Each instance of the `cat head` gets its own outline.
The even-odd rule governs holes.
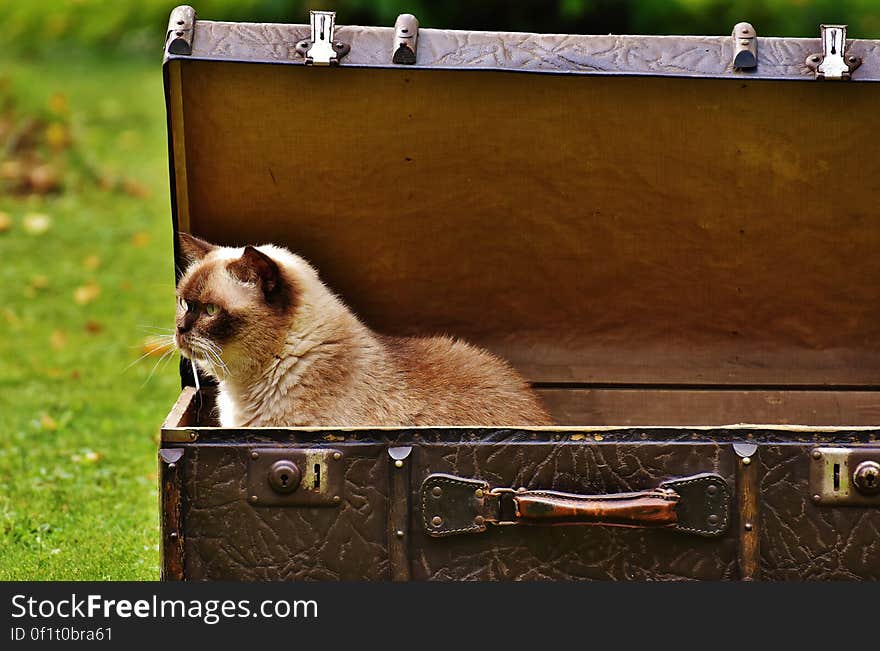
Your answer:
[[[275,354],[280,348],[297,308],[303,274],[310,266],[288,251],[271,245],[239,248],[217,246],[185,233],[180,233],[180,252],[188,264],[178,283],[175,341],[183,357],[195,360],[203,370],[219,378],[233,372],[247,369]]]

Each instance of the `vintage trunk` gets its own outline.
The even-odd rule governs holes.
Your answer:
[[[165,579],[331,580],[692,579],[880,579],[880,224],[876,215],[880,182],[880,41],[845,40],[845,28],[817,26],[816,38],[757,38],[751,25],[739,24],[731,37],[581,36],[422,30],[407,16],[391,27],[332,27],[330,15],[313,14],[313,26],[209,22],[183,6],[172,13],[164,61],[175,228],[223,244],[279,242],[313,261],[327,283],[376,331],[394,335],[453,333],[504,356],[533,383],[560,426],[551,428],[239,429],[217,427],[212,392],[183,369],[184,389],[161,430],[160,471]]]

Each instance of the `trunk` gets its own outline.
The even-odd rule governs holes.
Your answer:
[[[188,366],[181,366],[184,390],[162,429],[163,576],[167,579],[456,580],[465,579],[880,579],[876,533],[880,523],[880,263],[877,225],[880,41],[845,41],[845,29],[823,25],[821,39],[757,38],[747,23],[725,37],[575,36],[420,30],[412,17],[402,17],[395,28],[336,27],[316,13],[314,35],[308,25],[256,25],[202,21],[188,8],[177,8],[169,24],[165,68],[174,227],[223,245],[274,242],[302,254],[370,327],[385,335],[455,334],[505,357],[533,384],[559,426],[544,428],[263,429],[217,427],[211,388],[195,392]]]

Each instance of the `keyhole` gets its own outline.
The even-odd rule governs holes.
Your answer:
[[[282,474],[280,478],[282,483],[282,486],[286,487],[288,483],[289,478],[287,474]]]
[[[840,464],[834,464],[833,469],[833,486],[835,491],[840,491]]]
[[[314,488],[319,490],[320,486],[320,464],[314,464]]]
[[[868,487],[870,488],[874,487],[876,478],[875,474],[872,472],[870,472],[865,475],[865,481]]]

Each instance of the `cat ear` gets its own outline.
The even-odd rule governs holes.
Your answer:
[[[208,253],[217,248],[217,246],[185,232],[179,232],[179,238],[180,250],[184,259],[191,263],[202,260]]]
[[[262,252],[251,246],[246,246],[241,258],[229,264],[228,269],[235,277],[244,282],[258,282],[267,296],[271,294],[279,287],[281,280],[280,270],[276,262]]]

